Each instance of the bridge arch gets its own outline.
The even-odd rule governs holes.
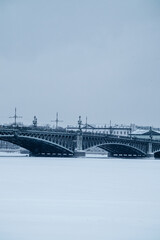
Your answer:
[[[154,152],[154,157],[156,158],[160,158],[160,150]]]
[[[30,151],[33,155],[42,154],[48,154],[46,153],[54,154],[58,154],[73,155],[73,151],[72,150],[67,148],[62,145],[57,144],[59,143],[52,142],[42,138],[37,137],[25,136],[19,136],[9,135],[11,136],[0,137],[1,140],[10,142],[26,149]]]
[[[116,143],[102,143],[104,144],[100,144],[93,146],[96,147],[100,148],[110,153],[111,155],[116,156],[127,156],[125,157],[134,156],[144,156],[142,157],[146,156],[146,153],[140,149],[139,149],[136,147],[128,144]],[[91,147],[87,148],[88,149]]]

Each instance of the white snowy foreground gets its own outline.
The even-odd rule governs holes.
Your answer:
[[[18,157],[0,157],[0,240],[104,240],[160,240],[160,160],[134,160],[95,158],[81,158],[77,159],[71,158],[40,158]]]

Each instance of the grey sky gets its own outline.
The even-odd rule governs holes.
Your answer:
[[[36,114],[39,122],[48,123],[54,118],[57,111],[66,124],[75,124],[80,114],[85,121],[85,116],[88,116],[88,122],[100,124],[112,122],[128,124],[132,123],[148,125],[160,126],[160,96],[159,92],[160,88],[160,0],[154,0],[85,0],[61,0],[45,1],[35,0],[29,1],[19,0],[0,0],[0,117],[0,124],[9,121],[8,116],[13,115],[15,105],[19,114],[23,116],[23,123],[30,123]]]

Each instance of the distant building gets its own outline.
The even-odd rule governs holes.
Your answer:
[[[82,131],[85,132],[89,132],[97,134],[99,133],[102,134],[106,134],[120,136],[130,136],[131,132],[132,132],[132,128],[129,126],[120,125],[110,126],[102,125],[104,126],[91,125],[87,124],[82,127]],[[77,131],[78,129],[77,127],[67,126],[67,130],[73,130]]]
[[[160,131],[153,130],[151,129],[147,130],[141,129],[137,129],[136,131],[132,132],[131,136],[134,138],[140,138],[147,139],[160,140]]]
[[[130,126],[119,125],[109,126],[103,125],[105,126],[101,126],[93,125],[95,126],[89,125],[90,127],[85,129],[85,126],[84,128],[85,130],[83,131],[95,133],[108,134],[119,136],[130,136],[132,130]]]

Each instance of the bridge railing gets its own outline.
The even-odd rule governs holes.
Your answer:
[[[7,126],[1,125],[0,128],[0,132],[14,132],[14,133],[19,131],[20,132],[36,133],[55,134],[64,134],[75,136],[77,135],[78,131],[68,130],[64,128],[62,129],[54,129],[50,128],[50,129],[43,127],[34,127],[20,126],[14,127],[11,125]],[[108,138],[113,139],[133,140],[141,142],[145,142],[160,143],[160,140],[156,139],[157,140],[153,139],[140,138],[133,136],[123,136],[110,134],[104,133],[87,132],[83,132],[83,136],[98,137]]]

